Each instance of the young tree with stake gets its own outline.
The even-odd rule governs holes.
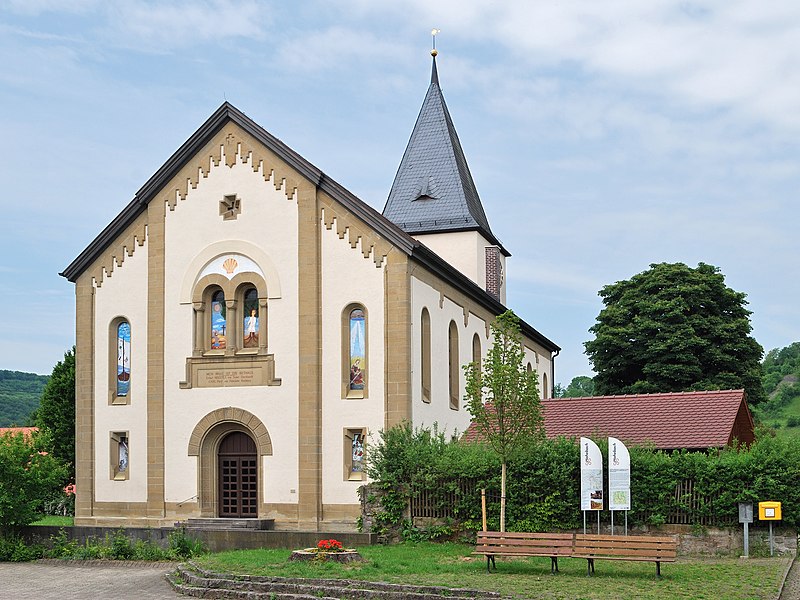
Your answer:
[[[543,422],[538,387],[538,373],[534,370],[530,371],[526,369],[524,352],[518,317],[510,310],[498,317],[491,326],[493,341],[482,364],[471,363],[464,366],[466,378],[466,391],[465,400],[469,413],[482,438],[501,459],[501,500],[500,531],[505,531],[506,485],[507,462],[519,448],[541,439],[543,432]]]

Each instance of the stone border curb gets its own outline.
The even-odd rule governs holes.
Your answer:
[[[365,600],[413,599],[430,600],[445,598],[456,600],[465,599],[499,600],[503,597],[498,592],[439,586],[420,586],[348,579],[320,579],[265,576],[235,575],[208,571],[190,561],[181,564],[173,571],[165,575],[166,580],[178,592],[186,595],[204,598],[235,598],[239,599],[276,598],[291,600],[355,598]]]
[[[786,582],[786,581],[791,570],[797,560],[797,555],[789,563],[785,571],[781,580],[776,598],[776,600],[781,600]]]
[[[89,560],[81,559],[72,559],[66,558],[62,559],[56,558],[34,560],[35,564],[80,567],[127,567],[133,566],[140,567],[150,567],[155,569],[170,570],[174,570],[180,563],[176,561],[115,560],[93,559]]]

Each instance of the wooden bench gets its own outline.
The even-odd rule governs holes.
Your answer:
[[[572,555],[574,533],[535,533],[513,532],[477,532],[477,541],[475,550],[473,554],[485,555],[487,560],[487,570],[491,573],[490,562],[496,571],[495,556],[517,557],[538,556],[551,557],[551,573],[558,572],[558,557],[568,557]]]
[[[594,573],[594,559],[641,561],[656,562],[656,577],[660,577],[660,562],[676,562],[677,542],[673,537],[629,536],[617,536],[576,534],[572,553],[572,557],[587,559],[587,571],[589,576]]]

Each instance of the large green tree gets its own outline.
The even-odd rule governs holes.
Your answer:
[[[506,483],[507,461],[520,449],[542,437],[542,416],[536,371],[529,371],[526,367],[518,317],[510,310],[498,317],[491,326],[493,341],[482,364],[471,363],[464,366],[466,381],[465,401],[474,425],[488,445],[498,456],[501,462],[501,503],[500,530],[505,532]]]
[[[723,275],[717,267],[701,262],[695,269],[681,263],[659,263],[627,280],[605,286],[599,293],[605,305],[590,331],[596,338],[585,343],[586,352],[597,374],[594,378],[595,394],[615,394],[669,392],[714,389],[745,389],[750,403],[756,404],[765,399],[760,377],[763,349],[751,335],[750,311],[746,309],[746,295],[727,287]]]
[[[75,449],[75,347],[64,354],[64,359],[56,364],[42,394],[40,405],[36,415],[36,425],[49,436],[52,452],[56,458],[67,464],[70,471],[70,478],[74,481]]]

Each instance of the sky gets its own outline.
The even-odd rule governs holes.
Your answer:
[[[800,211],[796,197],[800,181],[800,6],[796,1],[681,2],[654,0],[559,1],[375,0],[323,1],[200,0],[167,2],[87,0],[0,0],[0,223],[0,282],[6,305],[0,313],[0,368],[47,374],[74,342],[74,288],[59,274],[125,206],[141,186],[226,99],[375,209],[382,209],[430,81],[431,28],[437,28],[438,69],[441,86],[493,231],[513,255],[507,264],[508,306],[563,349],[556,360],[556,381],[566,385],[575,376],[592,374],[583,347],[602,305],[597,293],[605,285],[629,278],[658,262],[709,263],[720,268],[729,287],[747,294],[755,337],[767,351],[800,340]]]

